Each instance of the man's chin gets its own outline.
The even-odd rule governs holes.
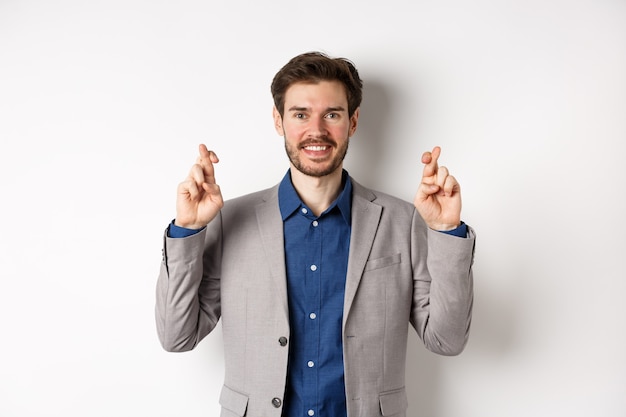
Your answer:
[[[342,167],[330,166],[310,166],[294,165],[295,168],[300,172],[305,175],[313,177],[320,178],[328,176],[336,172],[336,171]]]

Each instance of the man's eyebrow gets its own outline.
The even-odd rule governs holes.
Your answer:
[[[337,106],[335,107],[329,107],[325,109],[325,113],[332,112],[337,112],[346,111],[346,109],[342,106]],[[310,111],[310,108],[307,107],[293,106],[288,109],[288,111]]]
[[[288,111],[305,111],[309,109],[306,107],[293,106],[289,108]]]

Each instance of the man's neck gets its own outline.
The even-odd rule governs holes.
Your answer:
[[[297,170],[295,167],[291,166],[291,180],[296,191],[303,202],[312,210],[314,215],[318,216],[326,210],[335,200],[341,192],[342,176],[342,171],[341,167],[336,170],[332,173],[326,176],[320,177],[315,177],[304,174]]]

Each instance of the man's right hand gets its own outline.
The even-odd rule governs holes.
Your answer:
[[[219,186],[215,183],[214,168],[214,164],[220,162],[217,156],[213,151],[209,151],[205,145],[201,144],[199,147],[199,155],[197,161],[192,167],[187,178],[178,186],[177,193],[175,225],[181,227],[192,229],[200,229],[204,227],[213,219],[217,216],[224,204],[221,192]]]

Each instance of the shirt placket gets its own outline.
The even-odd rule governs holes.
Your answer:
[[[318,401],[319,395],[318,391],[320,350],[319,352],[320,336],[319,318],[321,306],[321,277],[322,267],[321,263],[322,257],[322,238],[320,220],[308,214],[310,245],[310,257],[306,266],[305,295],[305,355],[306,361],[304,377],[306,396],[304,400],[306,416],[315,416],[319,407]]]

